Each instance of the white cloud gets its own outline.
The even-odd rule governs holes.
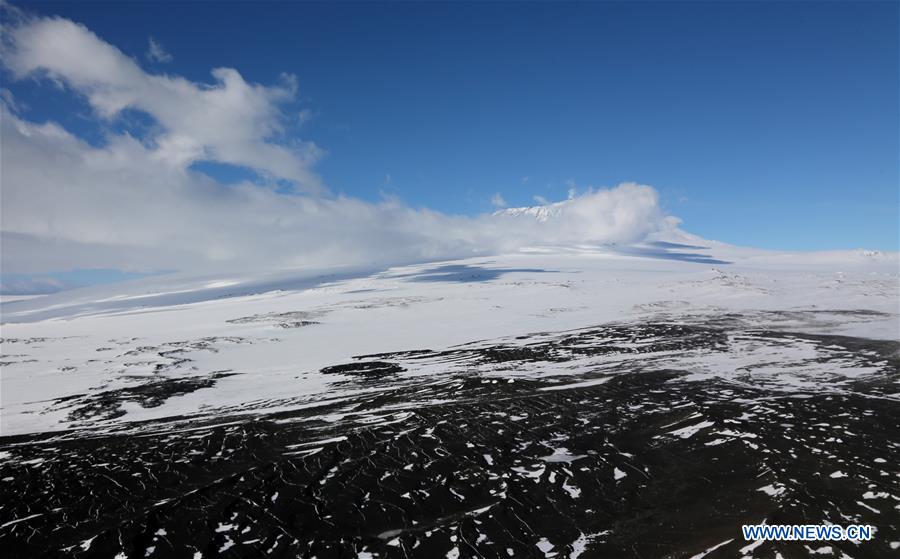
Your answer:
[[[110,121],[126,109],[135,109],[150,114],[164,131],[152,140],[153,155],[157,162],[171,168],[183,168],[197,161],[208,160],[248,167],[281,179],[292,181],[307,191],[322,190],[320,180],[310,169],[322,152],[312,143],[291,143],[274,141],[283,130],[284,116],[278,105],[295,98],[298,83],[294,76],[283,75],[280,85],[266,87],[246,82],[237,70],[226,68],[212,69],[214,84],[198,84],[179,77],[146,73],[135,61],[79,24],[60,18],[28,19],[8,32],[8,43],[2,52],[4,62],[17,78],[42,74],[83,94],[100,117]]]
[[[163,63],[167,63],[172,61],[173,57],[169,52],[165,50],[163,46],[152,37],[149,37],[148,44],[148,49],[146,53],[146,58],[152,62]]]
[[[506,201],[499,192],[492,194],[491,203],[494,207],[499,208],[504,208],[508,205]]]
[[[297,119],[299,124],[305,124],[311,120],[315,116],[312,110],[307,108],[302,110],[297,113]]]
[[[8,31],[2,59],[17,78],[46,75],[87,98],[101,123],[115,118],[126,107],[144,111],[158,122],[156,135],[145,139],[108,131],[105,145],[92,145],[54,122],[36,123],[23,118],[8,101],[0,103],[0,166],[2,170],[2,264],[5,273],[34,274],[79,267],[146,271],[157,270],[270,269],[300,266],[384,264],[492,253],[538,243],[593,242],[634,242],[673,224],[660,210],[654,189],[632,184],[586,193],[555,205],[553,218],[538,222],[528,216],[502,213],[471,218],[412,208],[393,198],[376,203],[326,194],[311,167],[321,151],[312,144],[279,140],[284,120],[291,118],[282,105],[296,95],[296,78],[284,76],[280,85],[269,87],[247,83],[235,69],[214,69],[215,84],[197,84],[179,77],[148,74],[136,62],[83,27],[63,18],[30,19]],[[225,185],[191,169],[192,163],[206,160],[245,166],[260,173],[262,181]],[[306,194],[286,194],[275,188],[276,179],[291,181],[305,189]]]
[[[0,282],[0,293],[7,294],[25,295],[55,293],[66,288],[63,283],[53,278],[45,277],[32,277],[30,278],[17,278]]]

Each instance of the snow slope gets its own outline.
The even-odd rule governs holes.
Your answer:
[[[104,428],[140,420],[170,417],[307,406],[363,388],[338,384],[320,369],[353,360],[353,356],[414,350],[439,350],[463,344],[585,328],[598,324],[655,321],[704,324],[726,318],[742,328],[841,335],[898,341],[898,255],[857,251],[817,253],[781,253],[738,248],[686,236],[628,247],[544,246],[498,256],[402,266],[384,270],[292,271],[266,275],[241,274],[200,278],[165,276],[2,303],[2,436],[73,428]],[[808,366],[821,350],[791,343],[765,348],[746,347],[723,354],[658,355],[654,358],[676,360],[699,377],[734,375],[745,359],[774,363],[766,378],[789,389],[815,389],[820,379]],[[161,379],[171,381],[166,397],[140,403],[132,397],[141,387]],[[845,376],[867,374],[872,369],[848,359],[829,365]],[[117,398],[115,413],[90,413],[98,403]],[[445,368],[425,364],[409,375],[440,375]],[[521,374],[547,374],[553,367],[537,367]],[[780,364],[793,363],[792,374],[783,374]],[[621,359],[604,358],[612,372]],[[831,378],[821,387],[835,387]]]

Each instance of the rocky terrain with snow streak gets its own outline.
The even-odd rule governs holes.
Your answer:
[[[0,548],[5,556],[142,557],[783,557],[894,557],[900,550],[900,347],[897,255],[860,252],[784,254],[699,243],[658,242],[632,247],[543,247],[508,255],[367,271],[161,278],[3,303],[2,436],[0,440]],[[741,524],[774,524],[871,524],[878,531],[871,542],[744,542]]]

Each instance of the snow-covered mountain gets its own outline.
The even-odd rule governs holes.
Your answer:
[[[2,415],[0,419],[0,545],[14,556],[177,556],[315,556],[402,557],[408,548],[430,557],[457,557],[470,547],[482,556],[700,556],[715,547],[735,556],[789,552],[782,544],[739,541],[740,525],[776,515],[793,524],[856,522],[878,526],[879,540],[862,544],[873,556],[888,557],[900,538],[893,465],[899,460],[894,423],[900,391],[898,255],[863,251],[783,253],[738,248],[685,236],[685,242],[650,240],[633,245],[543,245],[501,255],[393,267],[205,276],[164,276],[2,303]],[[514,217],[543,219],[541,212],[522,212]]]
[[[586,327],[610,322],[641,321],[660,314],[682,322],[738,312],[747,323],[763,327],[784,327],[784,313],[793,313],[792,329],[897,340],[898,255],[857,251],[800,254],[759,251],[726,246],[649,242],[626,247],[541,246],[506,255],[402,266],[383,270],[286,271],[264,275],[164,276],[3,303],[3,435],[202,413],[264,400],[308,398],[317,393],[335,394],[329,378],[316,372],[323,367],[352,360],[354,355],[425,348],[438,349],[475,341]],[[195,393],[166,399],[149,408],[122,403],[121,414],[92,416],[72,413],[99,391],[131,390],[145,382],[167,379],[203,378],[223,369],[235,374]],[[863,312],[845,320],[823,319],[831,312]],[[284,384],[300,372],[305,382]]]
[[[557,218],[562,215],[564,209],[569,201],[563,201],[535,206],[527,207],[507,208],[494,212],[493,216],[516,218],[529,218],[541,222],[545,222],[551,219]]]

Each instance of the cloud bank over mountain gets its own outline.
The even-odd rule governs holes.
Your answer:
[[[503,212],[475,217],[455,216],[411,206],[391,197],[375,203],[329,193],[313,166],[324,152],[312,142],[299,140],[286,131],[286,104],[297,98],[297,77],[283,74],[279,83],[270,86],[248,83],[235,68],[213,68],[211,83],[197,83],[178,76],[147,73],[138,62],[78,23],[59,18],[36,18],[4,6],[10,16],[2,34],[4,71],[14,80],[37,80],[43,87],[61,87],[88,102],[94,123],[103,130],[103,142],[92,142],[55,122],[31,122],[8,91],[4,92],[2,110],[2,260],[4,273],[33,274],[76,268],[108,268],[140,271],[245,268],[317,267],[346,264],[393,263],[491,253],[539,243],[634,242],[675,227],[677,220],[666,216],[652,187],[626,183],[610,189],[590,190],[552,206],[541,220],[526,212]],[[195,163],[234,165],[252,171],[255,178],[234,184],[222,183],[195,169]],[[114,125],[136,111],[153,121],[142,135]]]

